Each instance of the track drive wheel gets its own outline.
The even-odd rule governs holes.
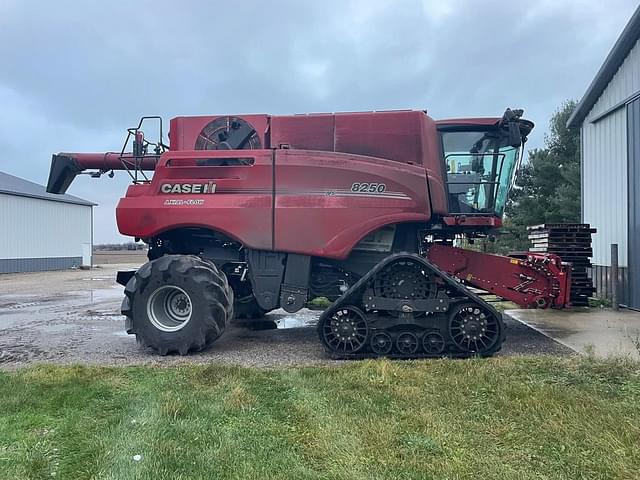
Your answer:
[[[326,348],[333,352],[341,354],[349,354],[356,353],[363,349],[367,344],[369,333],[369,327],[365,316],[361,310],[353,306],[344,306],[337,310],[319,326],[322,341]]]
[[[185,356],[189,351],[201,350],[222,335],[227,323],[233,316],[233,292],[229,285],[225,274],[217,269],[212,263],[190,255],[166,255],[147,263],[140,268],[127,284],[121,311],[127,318],[126,323],[127,333],[135,334],[139,343],[146,347],[151,347],[162,355],[175,351]]]
[[[483,356],[491,355],[497,351],[500,347],[504,336],[502,320],[481,306],[471,302],[464,302],[451,309],[449,316],[449,333],[451,338],[457,347],[463,352]]]
[[[382,297],[399,300],[431,299],[436,296],[438,287],[433,276],[431,276],[424,270],[423,266],[414,261],[408,260],[402,260],[391,264],[378,274],[372,283],[375,294]],[[390,310],[383,313],[396,317],[400,316],[400,311],[394,310]],[[424,312],[413,312],[414,317],[424,316]]]

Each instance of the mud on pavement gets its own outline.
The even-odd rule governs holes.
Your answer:
[[[0,367],[9,368],[39,362],[97,364],[164,364],[190,362],[196,363],[222,362],[250,366],[309,365],[335,362],[327,357],[317,337],[315,326],[319,313],[305,309],[295,314],[288,314],[280,309],[267,315],[268,319],[276,321],[279,329],[256,331],[231,324],[220,339],[204,351],[184,357],[176,355],[161,357],[138,346],[134,337],[124,332],[124,318],[119,311],[124,288],[114,283],[117,270],[137,267],[137,265],[104,265],[91,270],[70,270],[66,271],[0,275]],[[500,355],[543,353],[560,355],[569,354],[570,350],[517,322],[508,320],[507,339]]]

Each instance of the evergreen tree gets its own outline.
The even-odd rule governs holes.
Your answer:
[[[506,234],[499,239],[500,250],[525,250],[529,246],[526,227],[544,223],[574,223],[580,221],[580,130],[566,128],[567,120],[576,106],[576,101],[565,101],[551,118],[549,134],[545,135],[545,148],[530,150],[528,159],[519,169],[516,184],[507,203],[504,230]]]

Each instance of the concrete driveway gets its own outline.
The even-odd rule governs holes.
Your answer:
[[[579,309],[566,310],[505,310],[505,316],[523,323],[579,353],[590,353],[601,357],[618,356],[627,356],[640,359],[640,313],[627,310],[616,311],[596,308],[588,309]]]

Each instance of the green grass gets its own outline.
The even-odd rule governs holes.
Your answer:
[[[332,303],[330,300],[325,297],[317,297],[311,300],[312,301],[307,302],[306,307],[312,310],[324,310],[328,308]]]
[[[108,368],[40,366],[0,373],[0,478],[125,479],[313,478],[344,479],[443,479],[638,478],[640,470],[640,365],[631,361],[534,357],[460,361],[445,360],[412,362],[373,361],[353,362],[333,367],[265,369],[246,369],[216,365],[206,366]]]

